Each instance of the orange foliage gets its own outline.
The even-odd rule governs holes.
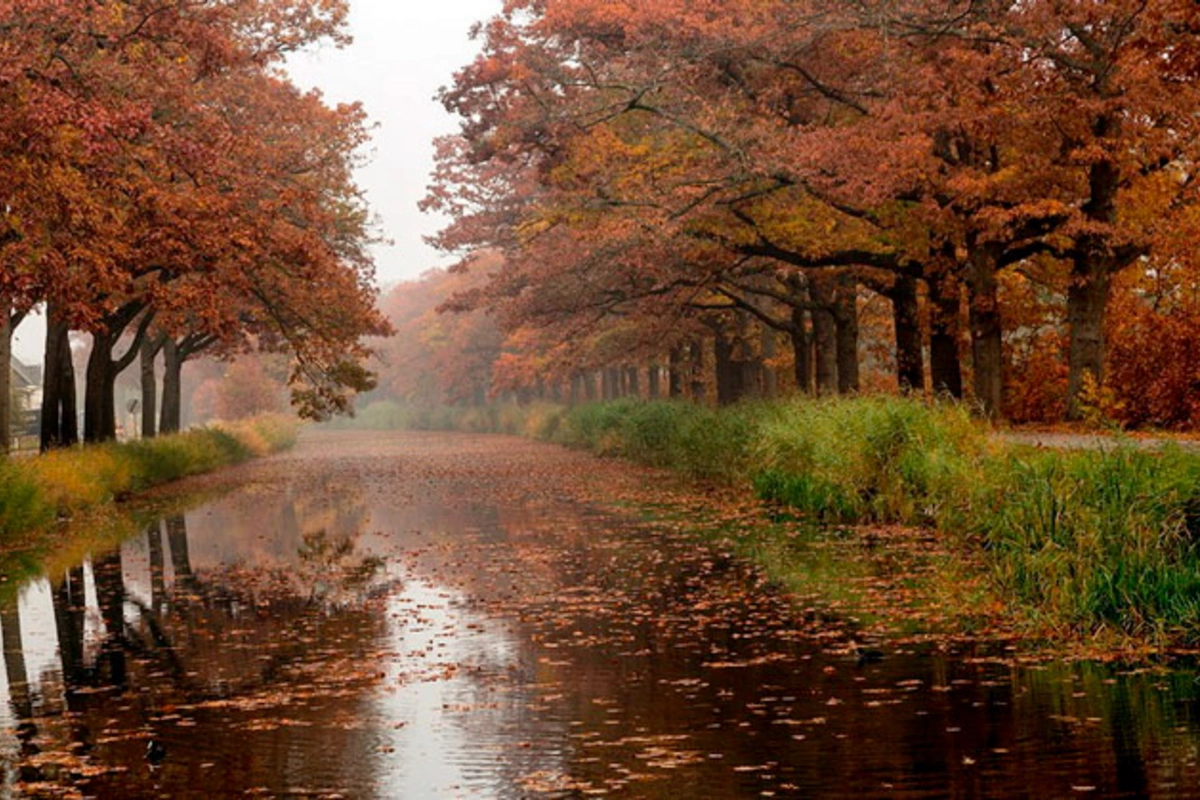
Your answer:
[[[1001,274],[1001,312],[1006,332],[1004,339],[1004,415],[1014,423],[1043,422],[1061,420],[1066,411],[1067,391],[1066,331],[1061,322],[1065,297],[1051,276],[1044,272],[1031,274],[1009,271]]]
[[[478,271],[468,274],[431,269],[419,279],[398,284],[381,298],[381,309],[395,329],[397,335],[378,346],[380,382],[380,391],[395,397],[422,402],[441,403],[483,398],[490,389],[493,363],[501,352],[502,336],[491,318],[485,311],[464,311],[460,313],[438,313],[456,294],[468,294],[477,288],[499,264],[497,257],[486,255],[479,259]]]
[[[1200,424],[1200,285],[1189,271],[1178,269],[1132,276],[1117,296],[1110,311],[1108,334],[1110,351],[1105,387],[1105,412],[1116,420],[1133,427],[1193,428]]]

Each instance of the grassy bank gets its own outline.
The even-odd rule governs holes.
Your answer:
[[[446,410],[413,415],[417,427],[517,433],[678,471],[689,477],[751,487],[764,500],[826,525],[900,525],[934,531],[938,544],[982,569],[992,597],[1002,598],[1014,618],[1042,632],[1088,634],[1108,630],[1161,641],[1192,642],[1200,638],[1200,456],[1172,446],[1154,452],[1121,443],[1098,450],[1060,451],[1005,444],[961,407],[894,398],[863,398],[748,405],[718,411],[685,403],[624,401],[565,409],[547,406]],[[805,583],[806,554],[764,542],[742,541],[744,551],[763,554],[771,573],[790,585]],[[965,579],[957,569],[948,580]]]
[[[26,459],[0,460],[0,544],[17,535],[46,525],[56,520],[151,487],[283,449],[294,443],[297,433],[296,422],[281,416],[269,416],[245,421],[227,423],[148,440],[69,448]]]

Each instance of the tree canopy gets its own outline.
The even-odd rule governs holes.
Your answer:
[[[513,328],[564,329],[581,326],[643,332],[646,344],[671,345],[661,321],[687,318],[730,333],[742,318],[816,342],[817,384],[821,384],[823,314],[855,335],[849,316],[872,294],[891,300],[896,320],[889,337],[899,386],[923,389],[926,352],[932,390],[973,396],[989,414],[1003,414],[1021,403],[1010,377],[1016,339],[1013,274],[1060,295],[1066,374],[1063,412],[1079,417],[1105,381],[1114,279],[1128,272],[1171,267],[1191,275],[1192,255],[1179,245],[1196,209],[1197,10],[1182,0],[1112,2],[948,3],[716,2],[709,0],[514,0],[478,29],[483,51],[441,95],[461,121],[460,133],[443,141],[427,205],[455,216],[437,242],[469,263],[476,249],[503,253],[505,265],[451,306],[495,309]],[[842,390],[857,389],[857,359],[840,359]],[[694,326],[676,324],[677,339],[694,337]]]
[[[48,309],[47,400],[56,410],[43,415],[44,445],[73,440],[73,391],[63,343],[71,328],[92,334],[84,418],[87,439],[107,439],[116,435],[112,394],[115,377],[136,355],[145,336],[237,349],[277,349],[292,354],[292,398],[301,413],[315,417],[346,410],[352,394],[372,386],[360,338],[388,330],[376,309],[373,266],[366,249],[375,234],[352,172],[369,134],[365,115],[357,105],[330,107],[317,92],[300,92],[280,70],[284,56],[318,42],[344,43],[347,6],[340,0],[204,0],[187,4],[145,0],[65,3],[54,0],[15,0],[0,4],[0,104],[0,180],[6,188],[0,234],[0,308],[11,322],[41,303]],[[130,334],[133,341],[119,354],[121,338]]]

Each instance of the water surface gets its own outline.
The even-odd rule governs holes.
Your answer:
[[[110,797],[267,796],[358,797],[1194,797],[1200,796],[1200,724],[1195,673],[1084,664],[1015,665],[995,646],[874,643],[862,651],[822,614],[797,612],[746,568],[681,531],[580,502],[575,486],[658,480],[654,475],[517,440],[391,434],[345,438],[309,437],[295,453],[245,468],[228,496],[152,523],[121,545],[9,591],[0,616],[5,667],[0,686],[0,764],[6,793]]]

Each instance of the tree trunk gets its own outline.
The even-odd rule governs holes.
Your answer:
[[[103,329],[93,333],[92,349],[87,364],[87,379],[85,391],[85,440],[89,442],[115,441],[117,435],[115,386],[118,376],[137,358],[153,315],[145,313],[125,353],[118,358],[114,358],[114,352],[119,339],[143,308],[141,303],[131,302],[109,315],[103,323]]]
[[[183,360],[180,356],[176,343],[168,336],[163,345],[164,365],[159,432],[163,434],[178,432],[181,428],[181,416],[182,372]]]
[[[40,447],[43,452],[55,448],[71,446],[78,442],[78,428],[74,368],[70,346],[68,325],[52,302],[47,309],[47,325],[44,364]]]
[[[1072,261],[1071,283],[1068,292],[1067,318],[1069,331],[1068,419],[1081,420],[1085,409],[1088,390],[1096,391],[1103,385],[1105,352],[1104,326],[1112,275],[1121,267],[1111,250],[1110,243],[1099,236],[1084,235],[1077,243],[1077,251]],[[1105,226],[1116,220],[1116,202],[1121,177],[1118,165],[1107,158],[1091,163],[1088,170],[1089,196],[1081,209],[1089,220]],[[1110,140],[1120,135],[1121,119],[1114,112],[1104,112],[1092,120],[1092,131],[1099,139]]]
[[[1104,376],[1105,340],[1104,329],[1106,309],[1111,286],[1111,276],[1105,263],[1100,265],[1076,264],[1075,277],[1068,290],[1068,306],[1067,315],[1070,338],[1068,386],[1068,419],[1080,420],[1089,399],[1088,391],[1094,392],[1102,385]]]
[[[923,392],[925,386],[924,365],[917,278],[907,275],[897,276],[896,284],[889,296],[893,305],[894,330],[896,343],[896,361],[898,385],[902,393]]]
[[[833,293],[824,280],[814,279],[810,284],[810,293],[815,307],[811,313],[815,355],[816,393],[820,396],[833,396],[836,392],[838,383],[837,368],[837,347],[836,322],[833,312]]]
[[[932,387],[935,395],[947,395],[960,400],[963,395],[962,371],[959,350],[959,342],[961,306],[961,290],[957,280],[950,275],[938,275],[929,277],[928,284],[931,304],[930,317],[930,356]]]
[[[155,338],[147,337],[143,340],[140,356],[141,402],[141,438],[152,438],[156,437],[158,396],[155,369],[155,360],[158,352],[164,344],[164,338],[160,336]]]
[[[764,367],[760,355],[753,346],[755,322],[749,314],[739,310],[736,314],[736,330],[732,344],[732,353],[736,366],[740,373],[737,380],[739,388],[738,400],[760,397],[762,393]]]
[[[671,348],[668,357],[668,395],[670,399],[681,399],[684,395],[683,364],[683,347],[678,345]]]
[[[706,384],[704,378],[704,350],[700,341],[695,339],[689,346],[689,362],[688,369],[690,381],[690,394],[694,402],[701,403],[706,402]]]
[[[84,441],[92,443],[116,440],[115,384],[117,375],[112,355],[116,340],[110,333],[94,333],[92,349],[87,363],[84,408]]]
[[[858,350],[859,326],[857,303],[857,281],[849,273],[839,276],[836,300],[833,312],[835,327],[838,393],[844,395],[856,393],[860,386],[860,380]]]
[[[603,401],[611,401],[617,398],[619,394],[619,373],[617,369],[609,367],[603,370],[601,375],[602,397]]]
[[[661,366],[657,363],[652,362],[649,367],[647,375],[648,381],[648,395],[651,400],[657,400],[661,399]]]
[[[11,309],[8,301],[0,301],[0,458],[11,450],[12,434],[12,386],[11,382],[12,370],[12,340]]]
[[[986,415],[994,419],[1002,414],[1003,382],[1002,328],[999,308],[997,271],[997,253],[986,245],[970,249],[968,265],[968,312],[972,346],[973,384],[974,396]]]
[[[792,325],[789,333],[792,346],[794,362],[794,375],[798,392],[808,395],[813,394],[813,362],[812,339],[807,328],[808,311],[802,308],[794,307],[792,311]]]
[[[731,405],[741,399],[745,390],[742,364],[734,358],[736,343],[722,331],[717,331],[714,337],[715,373],[717,388],[717,403],[721,406]]]
[[[635,398],[639,398],[641,394],[640,379],[638,367],[634,366],[626,368],[626,385],[628,396]]]

